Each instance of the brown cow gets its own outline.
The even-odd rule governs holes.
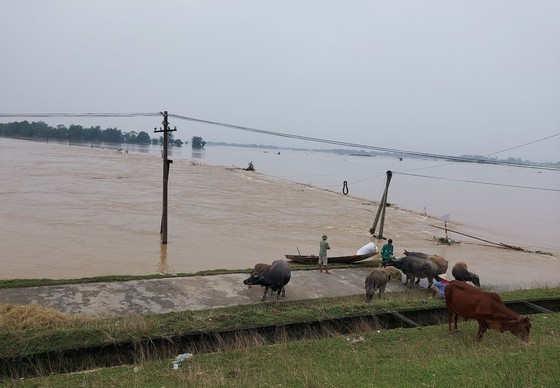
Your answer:
[[[370,271],[365,280],[366,299],[369,303],[378,289],[379,291],[379,298],[381,299],[386,287],[387,282],[390,280],[390,275],[386,269],[380,268],[375,268]]]
[[[469,272],[466,262],[457,262],[452,269],[452,274],[455,280],[462,281],[470,281],[478,287],[480,287],[480,281],[479,276],[472,272]]]
[[[453,281],[445,287],[445,297],[447,308],[449,328],[450,333],[457,330],[457,322],[458,316],[468,319],[476,319],[479,324],[477,335],[477,340],[481,340],[485,332],[489,329],[493,329],[501,332],[508,331],[528,343],[531,325],[529,318],[521,316],[510,309],[503,303],[499,295],[493,292],[485,292],[464,282],[458,281]],[[454,328],[452,331],[451,324],[454,318]]]
[[[440,273],[446,273],[448,269],[448,267],[449,261],[444,258],[440,256],[436,255],[429,255],[427,259],[434,262],[438,267],[440,271]]]
[[[402,272],[398,269],[394,267],[388,266],[383,268],[386,269],[384,270],[388,273],[390,278],[388,279],[391,281],[397,281],[397,282],[402,280]]]

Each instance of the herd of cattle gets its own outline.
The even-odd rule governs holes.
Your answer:
[[[448,316],[449,332],[457,331],[457,322],[458,316],[468,319],[477,319],[479,326],[476,339],[480,340],[488,329],[493,329],[501,332],[509,331],[524,341],[528,341],[531,324],[529,318],[520,316],[504,304],[497,293],[480,291],[480,279],[476,274],[468,271],[467,263],[457,262],[452,269],[452,274],[455,280],[450,282],[445,289],[445,298]],[[371,301],[377,291],[381,299],[392,272],[391,267],[395,267],[405,275],[407,287],[411,287],[415,281],[417,285],[422,278],[428,278],[428,290],[432,286],[434,278],[438,275],[447,273],[449,261],[438,255],[429,255],[419,252],[409,252],[405,250],[405,257],[399,259],[391,258],[385,264],[389,267],[372,269],[365,278],[366,301]],[[285,260],[276,260],[270,265],[260,263],[256,264],[249,278],[242,282],[248,286],[259,285],[264,287],[265,291],[261,301],[265,301],[269,290],[276,295],[277,304],[281,293],[285,297],[285,287],[291,279],[291,268]],[[474,286],[466,282],[472,282]]]

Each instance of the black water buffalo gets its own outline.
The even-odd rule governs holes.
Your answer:
[[[405,250],[404,251],[405,255],[408,256],[414,256],[432,261],[437,265],[440,271],[440,273],[445,273],[447,272],[449,261],[444,258],[438,255],[431,255],[420,252],[409,252]]]
[[[387,266],[393,266],[401,270],[407,276],[405,284],[410,288],[414,282],[414,278],[428,278],[428,289],[432,286],[433,278],[440,273],[437,265],[431,261],[414,256],[405,256],[404,258],[396,259],[392,258],[387,261]]]
[[[470,281],[478,287],[480,287],[480,281],[479,276],[472,272],[469,272],[468,269],[467,264],[463,262],[457,262],[452,269],[452,274],[455,280],[462,281]]]
[[[380,268],[375,268],[370,271],[365,280],[366,299],[369,303],[378,289],[379,291],[379,298],[381,299],[386,287],[387,282],[390,280],[390,276],[386,269]]]
[[[418,252],[414,251],[410,252],[406,250],[404,250],[405,257],[406,256],[415,256],[423,259],[427,259],[429,255],[421,252]]]
[[[265,287],[265,291],[261,301],[265,302],[269,287],[273,292],[277,292],[277,303],[281,292],[284,297],[285,295],[285,285],[291,280],[291,270],[286,260],[275,260],[268,270],[261,271],[255,276],[251,275],[248,279],[244,280],[244,284],[251,285],[257,284]]]
[[[243,281],[244,284],[248,285],[250,289],[252,284],[256,284],[254,282],[261,278],[264,273],[270,270],[271,266],[270,264],[259,263],[254,266],[249,278]]]
[[[438,255],[430,255],[420,252],[409,252],[406,250],[404,250],[405,255],[408,256],[413,256],[418,257],[422,259],[429,260],[435,263],[438,267],[440,272],[438,273],[442,274],[447,272],[449,261],[444,258]],[[416,284],[418,284],[420,279],[416,279]]]

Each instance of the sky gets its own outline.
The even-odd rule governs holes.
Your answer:
[[[367,0],[251,0],[196,1],[184,0],[122,0],[118,1],[0,0],[0,113],[157,113],[166,110],[171,114],[263,130],[401,150],[457,156],[466,154],[491,155],[501,158],[513,157],[538,162],[560,162],[560,2],[556,0],[385,1]],[[198,135],[207,141],[313,148],[334,148],[329,145],[260,134],[173,118],[170,125],[178,127],[174,137],[186,140]],[[0,122],[43,121],[53,126],[74,124],[148,133],[155,138],[154,127],[161,127],[162,116],[126,118],[0,118]]]

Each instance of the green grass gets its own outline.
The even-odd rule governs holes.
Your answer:
[[[76,386],[89,387],[122,386],[139,387],[219,386],[236,387],[415,387],[422,386],[431,387],[450,386],[473,387],[560,387],[560,313],[534,315],[531,341],[527,345],[509,333],[488,332],[480,343],[475,340],[476,322],[459,323],[459,332],[449,336],[446,325],[412,329],[358,332],[348,336],[337,336],[333,338],[309,340],[196,355],[177,370],[172,369],[171,359],[128,366],[101,369],[82,373],[19,380],[12,383],[19,386],[64,387]],[[361,335],[364,341],[351,342],[347,339],[359,339]]]
[[[420,308],[445,307],[442,300],[429,298],[423,290],[407,290],[402,293],[386,293],[384,299],[366,303],[363,295],[346,297],[305,300],[279,303],[265,303],[196,311],[189,311],[161,314],[128,316],[119,318],[71,320],[66,324],[48,325],[48,318],[42,318],[35,327],[22,329],[0,326],[0,357],[20,357],[53,350],[75,349],[119,342],[133,342],[149,338],[178,336],[187,333],[199,333],[255,327],[317,321],[397,310]],[[522,290],[500,293],[504,301],[531,298],[560,297],[560,287],[537,290]]]
[[[158,274],[138,275],[112,275],[71,279],[16,279],[0,280],[0,288],[18,288],[61,285],[106,282],[118,282],[140,280],[157,279],[181,277],[204,276],[237,273],[251,273],[252,268],[231,270],[224,269],[206,270],[193,273]],[[364,268],[376,267],[379,265],[379,261],[368,260],[363,262],[351,264],[333,264],[328,267],[332,269],[366,267]],[[316,265],[306,265],[292,264],[292,270],[304,271],[317,269]]]
[[[448,336],[446,325],[417,329],[391,330],[378,332],[358,325],[351,337],[364,336],[364,342],[349,343],[345,337],[332,332],[334,338],[312,339],[268,346],[259,338],[241,338],[237,347],[227,346],[217,353],[198,355],[178,370],[170,370],[169,348],[149,357],[141,353],[146,350],[140,346],[136,365],[102,369],[97,371],[39,378],[20,381],[25,386],[167,386],[320,386],[390,386],[441,385],[441,378],[462,386],[477,386],[547,387],[558,386],[560,348],[557,328],[560,323],[560,314],[533,315],[532,341],[527,345],[509,333],[488,332],[481,344],[475,341],[476,323],[460,323],[460,333]],[[65,321],[58,316],[50,322],[47,314],[24,328],[2,326],[4,316],[0,316],[0,357],[24,357],[45,352],[65,351],[123,342],[138,342],[159,337],[168,338],[189,333],[201,333],[264,326],[317,321],[396,310],[437,307],[445,307],[442,300],[429,298],[423,290],[410,289],[400,293],[387,293],[384,299],[366,303],[364,295],[273,303],[265,303],[206,310],[104,319],[77,319],[75,315]],[[533,298],[560,297],[560,287],[530,290],[518,290],[499,293],[505,301]],[[150,361],[164,357],[165,361]]]
[[[0,280],[0,288],[21,288],[28,287],[49,286],[73,284],[93,283],[104,282],[120,282],[137,280],[158,279],[177,277],[202,276],[231,273],[251,273],[250,269],[242,270],[228,270],[218,269],[220,270],[205,271],[189,274],[185,273],[171,274],[130,275],[113,275],[92,277],[73,279],[20,279]]]

